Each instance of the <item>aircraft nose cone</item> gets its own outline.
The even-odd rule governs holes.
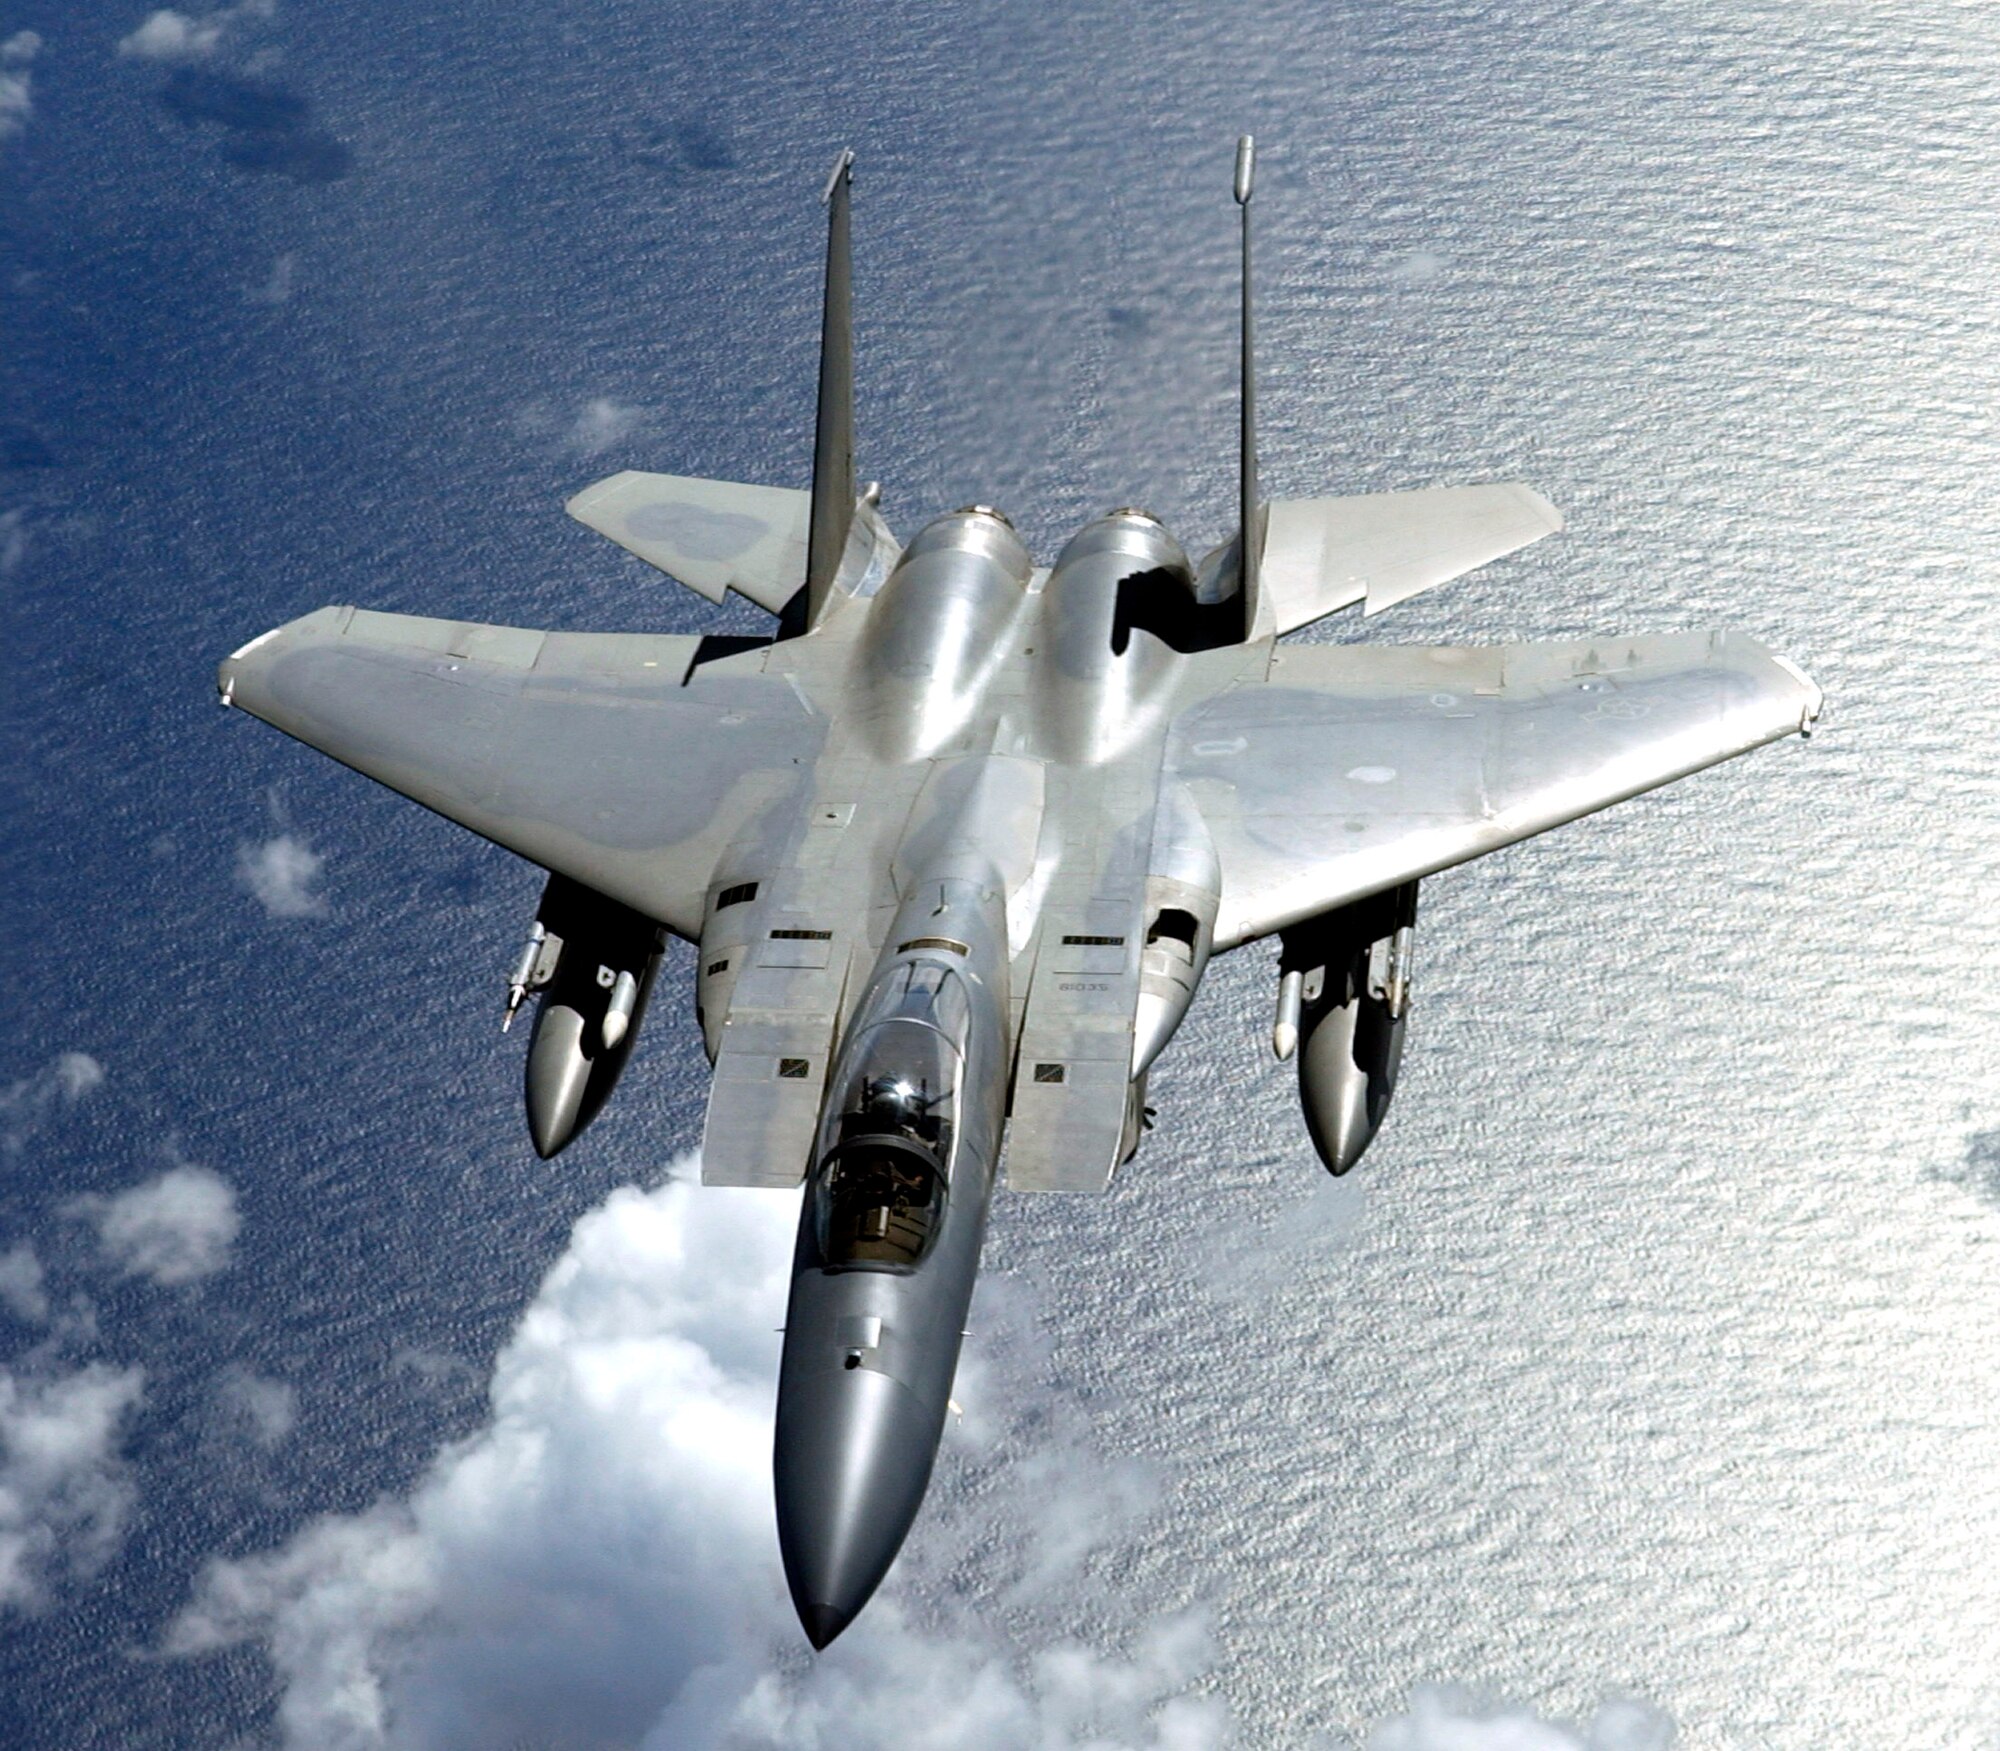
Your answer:
[[[815,1603],[799,1607],[800,1619],[810,1642],[816,1651],[823,1650],[841,1633],[851,1620],[850,1616],[828,1605]]]
[[[806,1634],[816,1648],[824,1648],[858,1614],[892,1565],[923,1500],[941,1431],[942,1411],[932,1417],[917,1396],[885,1374],[867,1367],[836,1366],[797,1371],[781,1391],[774,1464],[779,1539],[788,1585]]]

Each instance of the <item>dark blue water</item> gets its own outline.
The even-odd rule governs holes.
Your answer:
[[[1372,636],[1471,640],[1734,624],[1809,664],[1832,701],[1826,732],[1426,887],[1424,978],[1406,1093],[1360,1188],[1326,1202],[1282,1073],[1261,1053],[1271,982],[1257,948],[1219,967],[1154,1088],[1165,1126],[1109,1200],[1002,1205],[1004,1435],[947,1466],[904,1607],[998,1658],[1055,1736],[1048,1650],[1072,1636],[1100,1656],[1191,1610],[1211,1639],[1160,1657],[1155,1692],[1205,1697],[1199,1742],[1350,1744],[1440,1680],[1579,1721],[1606,1695],[1643,1696],[1695,1746],[1974,1746],[2000,1726],[1989,1664],[2000,1596],[1984,1556],[2000,1504],[1990,1139],[2000,1125],[1993,567],[1995,25],[1983,9],[1902,6],[744,7],[386,3],[229,15],[210,54],[174,63],[117,53],[143,6],[16,0],[0,32],[37,31],[26,127],[0,143],[0,589],[5,608],[7,1011],[0,1248],[33,1247],[50,1311],[0,1317],[0,1367],[30,1386],[98,1365],[145,1372],[108,1471],[132,1497],[94,1572],[59,1544],[35,1609],[0,1604],[0,1744],[28,1747],[223,1745],[274,1732],[283,1678],[255,1640],[197,1658],[158,1651],[207,1561],[279,1549],[311,1520],[407,1495],[445,1443],[486,1428],[488,1375],[578,1218],[698,1140],[704,1071],[677,960],[618,1101],[556,1166],[535,1163],[518,1110],[520,1038],[496,1033],[503,973],[540,887],[535,873],[212,703],[215,660],[265,627],[329,601],[552,627],[749,631],[564,519],[562,498],[616,467],[800,484],[808,473],[823,168],[855,147],[862,468],[898,529],[974,497],[1007,506],[1044,559],[1082,517],[1139,501],[1200,544],[1225,532],[1234,480],[1232,139],[1259,133],[1266,487],[1281,496],[1520,476],[1570,513],[1566,537],[1397,613]],[[180,1162],[222,1174],[242,1222],[226,1269],[177,1286],[119,1272],[74,1198],[117,1193]],[[239,878],[239,854],[289,835],[324,859],[306,916],[271,916]],[[267,1445],[228,1406],[232,1367],[296,1391],[297,1424]],[[35,1092],[62,1052],[101,1061],[103,1085],[72,1101]]]

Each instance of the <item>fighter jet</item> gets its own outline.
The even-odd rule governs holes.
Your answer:
[[[730,589],[775,617],[768,638],[553,632],[330,606],[255,639],[220,665],[221,697],[544,869],[549,882],[508,989],[507,1014],[537,1000],[525,1088],[533,1147],[552,1157],[598,1113],[629,1057],[669,935],[697,945],[695,1007],[713,1074],[701,1149],[704,1184],[803,1189],[778,1390],[774,1466],[783,1571],[807,1637],[822,1649],[855,1617],[891,1567],[925,1495],[947,1411],[993,1189],[1103,1193],[1147,1127],[1146,1083],[1214,955],[1276,943],[1274,1051],[1296,1060],[1307,1129],[1329,1171],[1351,1169],[1383,1122],[1403,1052],[1419,880],[1812,725],[1821,694],[1802,672],[1744,635],[1722,631],[1477,647],[1287,642],[1287,636],[1345,607],[1373,615],[1560,529],[1558,513],[1528,486],[1503,482],[1305,500],[1265,500],[1258,487],[1251,307],[1252,141],[1235,162],[1242,250],[1240,504],[1237,531],[1197,560],[1146,510],[1113,509],[1040,564],[1000,509],[971,504],[899,540],[854,472],[849,152],[831,173],[817,423],[810,491],[625,471],[571,499],[571,515],[717,604]]]

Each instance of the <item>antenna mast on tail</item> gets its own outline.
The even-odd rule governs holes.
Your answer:
[[[1240,513],[1240,576],[1245,607],[1255,602],[1261,532],[1252,526],[1259,502],[1255,423],[1255,382],[1253,344],[1251,204],[1254,179],[1254,138],[1247,134],[1239,137],[1234,173],[1234,197],[1241,210]]]
[[[806,577],[806,621],[813,624],[826,601],[846,548],[855,505],[853,449],[853,345],[851,283],[850,196],[854,153],[844,149],[836,160],[823,192],[829,220],[815,445]]]

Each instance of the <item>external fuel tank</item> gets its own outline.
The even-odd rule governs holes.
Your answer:
[[[540,996],[525,1073],[525,1099],[531,1138],[538,1154],[546,1160],[568,1145],[602,1109],[624,1068],[642,1021],[663,950],[665,932],[655,921],[563,877],[549,881],[512,987],[509,1014],[527,994]]]
[[[1360,1158],[1382,1124],[1393,1094],[1404,1045],[1418,887],[1413,881],[1283,932],[1279,1010],[1273,1041],[1280,1058],[1297,1053],[1302,1104],[1309,1133],[1323,1163],[1333,1175],[1345,1174]]]

